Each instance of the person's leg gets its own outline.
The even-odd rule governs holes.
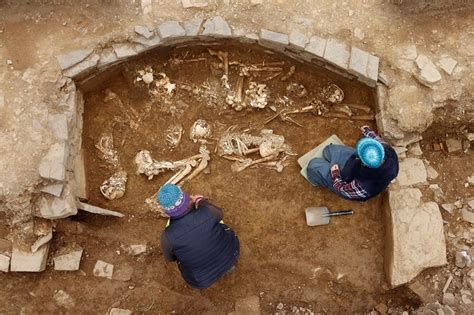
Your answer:
[[[330,163],[330,165],[338,164],[341,170],[345,164],[350,157],[355,153],[355,149],[347,146],[339,145],[330,145],[326,147],[325,147],[323,151],[323,155],[325,160]]]
[[[315,186],[320,186],[332,189],[332,181],[330,175],[330,164],[326,160],[319,158],[313,158],[309,163],[307,169],[307,173],[309,181]]]

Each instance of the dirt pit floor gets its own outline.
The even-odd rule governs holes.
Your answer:
[[[202,174],[183,186],[190,194],[202,194],[223,209],[226,223],[236,230],[241,242],[241,255],[235,272],[221,279],[206,291],[189,288],[182,278],[175,263],[166,263],[159,248],[159,237],[167,222],[143,203],[173,174],[168,171],[149,180],[143,175],[137,175],[134,157],[141,150],[149,150],[154,159],[174,161],[197,154],[200,144],[189,140],[189,129],[195,120],[204,119],[213,125],[215,139],[230,126],[238,126],[238,130],[253,128],[251,133],[258,134],[264,120],[274,113],[269,109],[235,111],[225,104],[225,94],[220,81],[223,71],[216,66],[220,60],[209,55],[206,47],[198,46],[193,48],[171,48],[167,51],[153,52],[141,59],[126,64],[98,77],[83,87],[85,106],[83,140],[87,172],[89,203],[126,214],[122,219],[90,215],[81,215],[58,222],[52,250],[78,245],[85,249],[81,270],[76,273],[62,273],[49,270],[41,274],[28,276],[20,285],[36,283],[25,291],[50,301],[30,308],[35,312],[51,312],[58,308],[51,298],[56,290],[64,290],[77,301],[69,312],[104,313],[111,307],[126,308],[138,313],[225,314],[233,311],[236,300],[253,295],[259,295],[262,313],[276,312],[279,303],[283,303],[282,311],[307,310],[332,313],[367,312],[380,302],[406,309],[417,306],[419,302],[403,289],[389,290],[384,281],[384,226],[381,196],[364,203],[346,201],[325,190],[314,188],[302,177],[296,159],[333,134],[337,134],[347,145],[353,146],[361,135],[358,128],[367,122],[314,116],[310,113],[293,116],[304,128],[275,119],[265,127],[284,137],[296,153],[281,173],[265,168],[247,169],[238,173],[231,172],[231,162],[214,153],[215,141],[207,145],[212,154],[208,174]],[[250,64],[284,61],[284,75],[293,64],[297,71],[288,81],[282,82],[279,76],[266,82],[270,92],[269,106],[274,105],[277,98],[288,95],[294,103],[290,108],[302,108],[313,98],[318,98],[322,89],[333,83],[342,88],[345,94],[344,103],[373,105],[374,92],[364,86],[297,62],[282,55],[272,54],[248,45],[212,46],[212,49],[229,51],[229,60]],[[155,73],[164,72],[177,87],[169,103],[151,96],[145,83],[135,81],[138,71],[150,65]],[[333,210],[354,209],[355,215],[333,219],[329,226],[306,227],[304,211],[306,207],[323,205]],[[110,201],[104,198],[99,191],[100,184],[121,168],[129,174],[126,193],[121,199]],[[112,134],[120,160],[120,167],[114,167],[104,161],[95,145],[103,134]],[[171,153],[165,140],[166,129],[179,123],[185,131],[180,145]],[[115,265],[115,280],[93,277],[92,270],[98,259]],[[289,95],[285,87],[293,81],[306,86],[308,95],[300,98]],[[131,244],[146,244],[151,248],[145,256],[133,257],[123,250]],[[169,63],[170,58],[192,59],[201,57],[205,60],[175,65]],[[229,82],[233,88],[239,74],[234,67],[229,68]],[[182,84],[201,88],[202,93],[198,96],[182,88]],[[255,78],[259,83],[271,73]],[[117,97],[110,101],[110,92],[116,93]]]

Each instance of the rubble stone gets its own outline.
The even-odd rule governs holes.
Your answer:
[[[443,221],[437,204],[433,202],[422,203],[421,198],[422,194],[420,190],[415,188],[407,188],[395,191],[391,189],[385,201],[385,213],[387,233],[386,250],[386,272],[389,284],[393,287],[401,285],[408,282],[415,277],[423,270],[430,267],[440,266],[447,263],[446,254],[446,247],[443,226]]]
[[[199,17],[196,17],[192,19],[184,22],[183,25],[187,36],[197,36],[201,28],[201,26],[203,22],[203,18]]]
[[[208,6],[208,2],[205,0],[182,0],[182,4],[183,8],[202,8]]]
[[[220,16],[216,16],[212,18],[205,21],[203,25],[203,35],[209,35],[219,37],[230,37],[232,34],[231,29],[228,23]]]
[[[307,44],[308,44],[309,40],[307,36],[301,32],[297,30],[294,30],[290,33],[289,38],[289,42],[292,46],[304,49]]]
[[[118,61],[119,59],[116,54],[114,49],[112,48],[110,49],[105,49],[101,52],[100,59],[98,65],[99,68],[104,66],[108,66]]]
[[[140,52],[144,50],[144,49],[143,45],[138,44],[126,43],[119,43],[117,44],[113,44],[112,46],[117,57],[117,58],[121,59],[131,57],[136,55]]]
[[[49,249],[49,244],[46,244],[41,247],[34,253],[29,251],[25,251],[14,245],[12,251],[10,271],[14,272],[40,272],[45,270]]]
[[[50,148],[47,154],[43,158],[40,163],[39,168],[39,173],[42,178],[61,181],[65,181],[66,169],[66,160],[69,153],[67,147],[65,143],[54,143]]]
[[[178,21],[167,21],[162,23],[158,26],[158,30],[159,34],[162,39],[166,39],[176,37],[184,36],[186,33],[184,29],[180,24]]]
[[[250,296],[236,301],[235,304],[235,310],[236,311],[231,314],[238,315],[261,314],[260,307],[260,301],[258,296],[254,295],[255,296]]]
[[[56,302],[58,306],[63,307],[67,309],[73,308],[75,306],[75,302],[74,300],[69,294],[62,290],[57,290],[59,291],[56,291],[53,297]]]
[[[83,249],[79,249],[81,250],[76,250],[68,253],[66,254],[59,255],[53,258],[54,264],[54,269],[60,271],[72,271],[79,270],[80,266],[81,258],[83,253]]]
[[[420,146],[419,142],[413,144],[411,144],[408,149],[408,153],[411,155],[418,156],[422,155],[423,153]]]
[[[446,140],[446,144],[448,152],[450,153],[460,151],[462,150],[462,143],[461,141],[457,139],[450,138]]]
[[[306,46],[305,50],[310,53],[322,58],[323,57],[326,46],[327,40],[323,38],[316,36],[312,36],[309,41],[309,42]]]
[[[147,39],[149,39],[154,36],[154,34],[147,26],[137,25],[134,29],[136,33],[142,36]]]
[[[4,239],[0,239],[0,272],[8,272],[9,270],[11,256],[12,250],[12,245],[10,241]]]
[[[289,39],[288,35],[281,33],[276,32],[265,29],[261,29],[260,34],[260,38],[262,42],[268,42],[277,44],[288,45],[289,43]]]
[[[47,219],[55,219],[64,218],[73,215],[77,215],[77,208],[75,202],[75,197],[68,191],[67,187],[62,197],[55,197],[48,195],[42,195],[39,200],[37,205],[39,212],[40,216]]]
[[[423,303],[427,303],[434,302],[435,300],[435,296],[430,291],[427,287],[418,281],[415,281],[408,286],[420,299]]]
[[[462,251],[460,251],[456,252],[455,261],[455,265],[460,268],[469,267],[471,266],[472,260],[468,252],[464,250]]]
[[[79,201],[75,204],[77,204],[77,208],[84,211],[96,214],[112,216],[121,217],[125,216],[122,213],[105,209],[98,207],[90,205]]]
[[[428,179],[432,180],[436,179],[439,175],[437,171],[436,171],[431,165],[426,168],[427,174]]]
[[[68,138],[68,134],[69,130],[68,125],[68,119],[66,115],[64,114],[53,114],[55,115],[50,115],[48,118],[48,125],[51,129],[53,133],[58,140],[67,140]]]
[[[442,303],[445,305],[455,305],[456,302],[455,297],[453,293],[444,293],[443,296]]]
[[[416,77],[420,80],[420,82],[430,87],[433,84],[441,80],[441,75],[434,64],[433,63],[427,56],[420,54],[418,56],[415,61],[417,66],[420,71],[419,76]]]
[[[82,50],[78,50],[71,52],[67,54],[59,55],[57,58],[59,65],[62,70],[65,70],[77,64],[88,57],[93,51],[93,49],[84,49]]]
[[[94,269],[93,270],[93,275],[99,277],[104,277],[110,279],[112,279],[114,269],[114,265],[108,263],[100,260],[98,260],[95,265]]]
[[[60,197],[61,196],[64,189],[64,184],[60,183],[56,184],[53,184],[45,186],[40,189],[41,191],[52,195],[58,197]]]
[[[442,204],[441,206],[443,210],[447,211],[448,213],[453,214],[455,208],[454,204]]]
[[[109,315],[132,315],[132,311],[126,309],[112,308],[109,313]]]
[[[415,158],[407,158],[399,163],[399,173],[397,179],[398,184],[401,186],[407,186],[426,183],[427,179],[427,174],[426,169],[422,160]]]
[[[324,55],[324,59],[344,69],[348,68],[350,54],[347,48],[346,44],[337,41],[333,39],[328,39],[326,45]]]
[[[137,245],[130,245],[130,249],[132,254],[135,256],[145,253],[147,250],[147,245],[145,244],[139,244]]]
[[[439,64],[442,69],[449,75],[452,75],[453,71],[457,64],[457,61],[450,57],[444,57],[439,60]]]
[[[94,54],[88,59],[81,62],[69,69],[65,70],[64,75],[70,77],[75,77],[82,73],[88,72],[89,71],[96,67],[99,61],[100,57],[98,54]]]
[[[39,248],[51,241],[53,236],[52,234],[52,230],[51,228],[48,234],[40,236],[31,247],[31,249],[32,253],[33,253],[37,252]]]

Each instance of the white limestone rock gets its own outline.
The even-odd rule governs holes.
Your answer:
[[[119,212],[109,210],[94,206],[78,201],[77,202],[77,208],[84,211],[96,214],[111,216],[120,217],[124,217],[124,214],[123,214]]]
[[[68,148],[65,142],[60,143],[56,143],[52,145],[47,153],[43,158],[40,163],[39,168],[39,175],[45,179],[57,180],[60,181],[65,181],[66,169],[66,163],[69,152]]]
[[[441,75],[432,61],[426,56],[421,54],[417,57],[415,61],[417,66],[419,70],[417,77],[421,83],[429,87],[433,84],[441,80],[442,79]]]
[[[439,175],[437,171],[430,165],[426,168],[428,179],[432,180],[436,179]]]
[[[80,266],[81,258],[83,253],[83,249],[79,249],[65,254],[59,255],[53,258],[54,264],[54,269],[60,271],[72,271],[79,270]]]
[[[93,270],[93,275],[97,277],[104,277],[110,279],[112,279],[114,269],[114,265],[108,263],[100,260],[98,260],[95,265],[94,269]]]
[[[49,249],[49,244],[46,244],[41,247],[34,253],[22,249],[14,245],[13,247],[11,259],[11,265],[10,270],[13,272],[40,272],[45,270]]]
[[[64,218],[73,215],[77,215],[77,210],[75,197],[70,192],[69,187],[66,187],[62,197],[56,197],[49,195],[42,195],[39,199],[37,204],[37,208],[39,211],[39,216],[48,219],[55,219]]]
[[[444,57],[439,60],[439,65],[448,75],[452,75],[453,72],[457,64],[457,61],[454,59],[450,57]]]
[[[65,70],[77,64],[88,57],[91,53],[92,53],[93,49],[84,49],[82,50],[77,50],[66,54],[60,55],[57,58],[59,65],[62,70]]]
[[[399,173],[397,179],[398,184],[401,186],[407,186],[426,183],[427,179],[427,174],[425,166],[421,159],[413,158],[407,158],[399,163]]]
[[[426,268],[445,265],[447,263],[446,254],[446,247],[443,226],[443,221],[437,204],[433,202],[422,203],[421,198],[422,194],[420,190],[415,188],[408,188],[394,191],[390,190],[385,204],[387,237],[386,248],[386,272],[389,284],[393,287],[401,285],[410,281]]]

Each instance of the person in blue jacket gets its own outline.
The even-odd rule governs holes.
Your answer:
[[[364,201],[369,199],[377,195],[383,191],[398,174],[399,168],[398,157],[394,149],[368,126],[360,127],[364,137],[358,141],[355,149],[347,146],[339,145],[330,145],[324,148],[323,153],[323,158],[315,158],[309,161],[307,171],[309,181],[315,186],[322,186],[334,192],[343,198],[351,200]]]
[[[185,281],[194,288],[207,288],[228,272],[233,271],[239,257],[240,246],[238,238],[234,231],[222,222],[223,214],[222,210],[212,204],[202,196],[190,196],[179,187],[172,184],[166,184],[160,188],[157,197],[157,201],[170,218],[166,227],[161,236],[161,248],[166,261],[177,261],[179,269]]]

